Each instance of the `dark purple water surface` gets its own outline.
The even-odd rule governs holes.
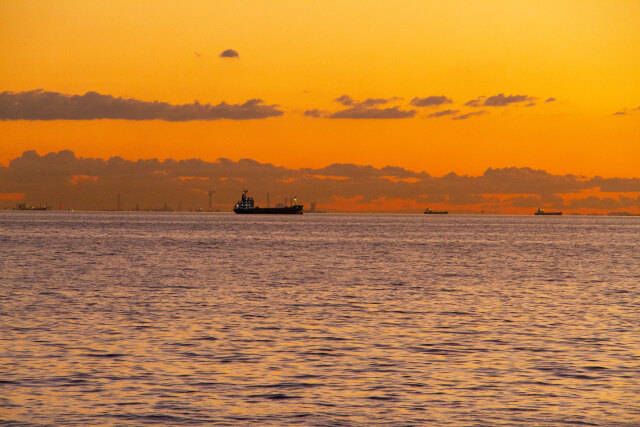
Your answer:
[[[640,218],[588,217],[372,215],[238,216],[231,214],[0,212],[0,423],[22,425],[252,424],[257,425],[640,425]]]

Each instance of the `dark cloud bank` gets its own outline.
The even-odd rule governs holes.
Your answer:
[[[242,104],[228,104],[224,102],[217,105],[201,104],[197,101],[191,104],[175,105],[164,102],[155,101],[151,102],[100,94],[96,92],[88,92],[83,95],[68,95],[56,92],[49,92],[41,90],[23,92],[0,92],[0,120],[81,120],[104,119],[181,121],[230,119],[235,120],[262,119],[283,115],[278,105],[265,105],[261,99],[251,99]]]
[[[28,151],[11,162],[8,167],[0,166],[0,206],[7,208],[14,207],[15,200],[2,200],[2,194],[25,193],[24,201],[33,204],[42,203],[79,209],[116,209],[117,193],[121,193],[121,207],[129,209],[138,205],[142,209],[162,208],[165,204],[174,209],[207,208],[209,188],[216,191],[214,199],[217,208],[229,211],[244,187],[248,188],[260,204],[266,204],[266,193],[270,192],[272,204],[280,201],[285,197],[295,195],[308,207],[310,201],[317,201],[320,207],[333,204],[339,199],[351,199],[353,210],[358,210],[358,203],[371,203],[382,198],[406,200],[407,206],[399,211],[419,212],[414,203],[425,205],[444,202],[453,211],[463,212],[471,209],[468,205],[481,205],[487,211],[499,212],[514,207],[527,208],[526,212],[541,206],[568,210],[582,208],[605,209],[638,209],[640,205],[640,179],[594,177],[589,179],[572,175],[553,175],[541,170],[526,168],[487,169],[482,176],[461,176],[453,173],[440,177],[434,177],[425,172],[415,172],[397,167],[377,168],[352,164],[335,164],[322,168],[289,169],[246,159],[235,161],[224,159],[208,162],[197,159],[159,161],[155,159],[128,161],[116,156],[109,159],[78,158],[70,150],[41,156],[33,151]],[[575,200],[563,200],[562,195],[595,188],[608,192],[625,192],[629,194],[598,198],[589,194]]]

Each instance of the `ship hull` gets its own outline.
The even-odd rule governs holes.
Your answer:
[[[546,216],[550,215],[554,215],[559,216],[557,215],[562,215],[562,212],[545,212],[543,213],[537,212],[533,214],[536,215],[542,215]]]
[[[279,215],[286,214],[303,214],[303,205],[296,205],[292,206],[279,208],[263,208],[257,207],[245,209],[239,208],[234,208],[234,213],[239,214],[275,214]]]
[[[13,210],[28,211],[45,211],[49,209],[46,207],[20,207],[16,209]]]
[[[424,212],[424,214],[431,215],[441,215],[448,214],[448,211],[431,211],[429,212]]]

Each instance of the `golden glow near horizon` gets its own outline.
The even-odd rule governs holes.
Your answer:
[[[320,167],[337,162],[399,166],[440,176],[449,172],[477,175],[489,167],[528,166],[552,173],[631,177],[640,177],[640,111],[632,111],[640,106],[640,2],[630,1],[369,1],[190,1],[177,3],[166,1],[8,1],[0,4],[0,91],[18,92],[39,89],[77,95],[92,91],[112,96],[173,103],[242,103],[255,97],[280,106],[283,116],[256,120],[222,120],[185,122],[105,120],[0,121],[0,163],[4,163],[33,148],[42,154],[68,148],[81,156],[139,158],[249,158],[288,167]],[[333,100],[344,93],[356,100],[397,97],[390,106],[419,111],[414,118],[378,120],[313,118],[302,115],[307,110],[337,111],[343,107]],[[501,94],[534,96],[536,106],[526,107],[523,103],[502,107],[473,108],[463,105],[473,98]],[[487,114],[463,120],[427,116],[442,109],[460,110],[460,114],[487,109]],[[412,98],[441,95],[454,101],[439,107],[411,107]],[[239,52],[239,58],[225,59],[217,56],[228,47]]]

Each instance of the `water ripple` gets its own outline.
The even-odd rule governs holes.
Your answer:
[[[640,332],[640,262],[640,220],[633,218],[579,217],[553,218],[455,215],[437,220],[418,215],[305,215],[300,217],[246,218],[223,214],[85,213],[44,212],[40,216],[0,211],[0,425],[364,425],[588,425],[625,426],[640,425]]]

